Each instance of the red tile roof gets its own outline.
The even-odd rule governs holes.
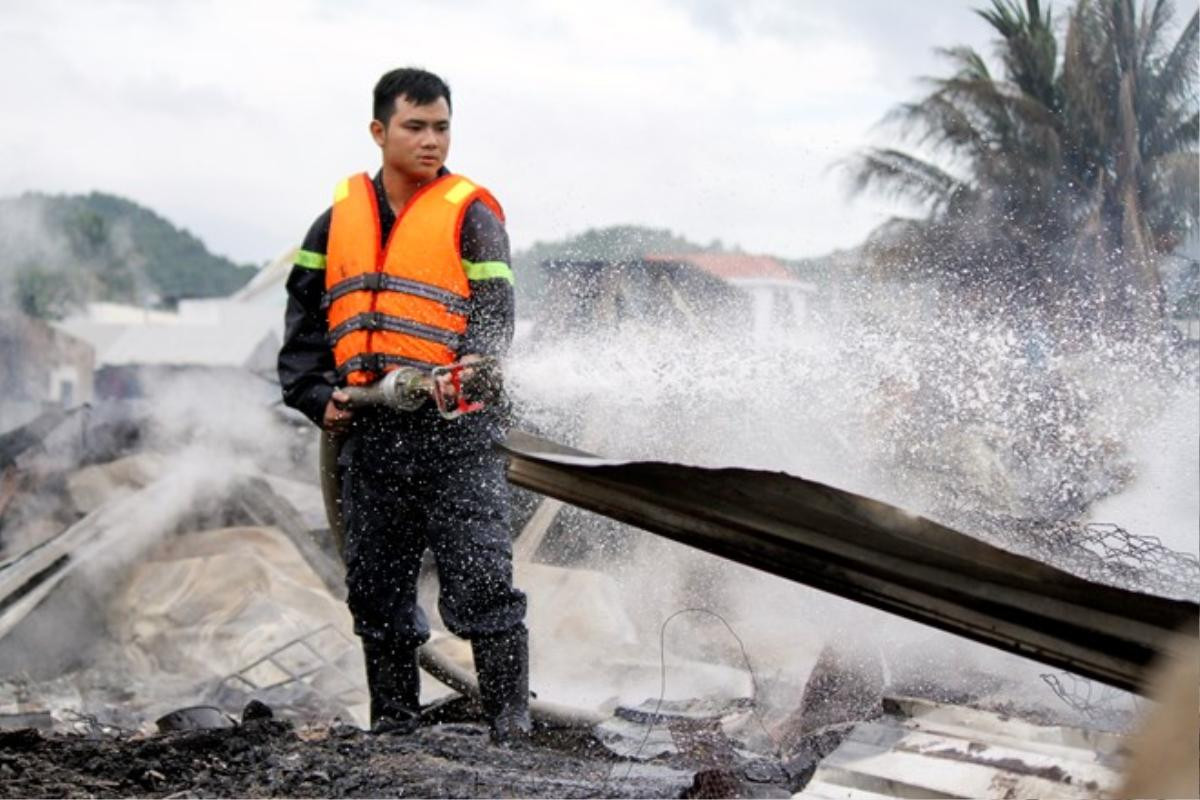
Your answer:
[[[798,280],[796,276],[779,260],[770,256],[735,253],[689,253],[687,254],[653,254],[645,256],[647,261],[686,263],[725,280],[750,279]]]

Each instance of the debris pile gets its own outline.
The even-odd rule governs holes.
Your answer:
[[[0,523],[0,673],[19,707],[3,710],[12,714],[78,712],[95,716],[103,724],[141,728],[177,701],[210,701],[222,693],[240,709],[248,687],[288,706],[349,718],[365,700],[348,688],[360,689],[361,662],[355,664],[348,615],[338,596],[339,568],[314,535],[314,522],[321,520],[319,503],[303,505],[309,489],[286,475],[256,475],[241,465],[142,447],[148,422],[126,407],[43,417],[6,437],[4,482],[11,487]],[[269,671],[293,657],[288,647],[316,636],[321,670],[302,664],[286,679]],[[324,686],[341,678],[344,691],[330,693]],[[102,435],[114,426],[122,435]]]
[[[491,747],[471,701],[428,678],[423,682],[427,726],[411,737],[371,737],[360,730],[367,712],[361,653],[345,603],[340,567],[328,535],[319,490],[308,474],[316,460],[310,429],[280,425],[303,443],[268,460],[247,461],[156,435],[154,418],[133,402],[108,407],[49,413],[0,438],[0,770],[0,796],[164,796],[185,791],[203,795],[368,795],[679,796],[702,768],[735,772],[753,763],[759,794],[787,795],[784,773],[763,769],[764,757],[726,744],[702,758],[694,749],[634,752],[643,728],[596,733],[578,724],[605,719],[628,697],[649,701],[657,689],[659,666],[625,610],[615,583],[601,573],[520,560],[517,581],[534,589],[530,621],[547,643],[534,673],[549,689],[534,705],[553,712],[540,716],[533,749],[516,754]],[[735,712],[750,699],[750,683],[739,669],[687,660],[672,668],[690,692],[726,699]],[[439,662],[470,675],[469,647],[441,634],[429,646]],[[721,728],[720,708],[705,723]],[[551,652],[554,641],[571,652]]]
[[[345,604],[341,572],[313,475],[317,456],[312,429],[276,419],[278,448],[254,457],[204,446],[204,437],[162,437],[139,405],[126,403],[114,407],[50,412],[0,439],[0,796],[493,796],[786,797],[812,784],[812,793],[870,788],[885,780],[859,761],[901,762],[914,753],[956,770],[970,759],[975,781],[1006,785],[1006,773],[1043,778],[1040,751],[1019,748],[1020,736],[998,731],[1003,746],[974,732],[1005,728],[1005,718],[945,706],[946,701],[994,707],[1000,686],[982,679],[956,693],[908,679],[898,660],[819,644],[756,673],[745,647],[726,651],[695,635],[666,655],[666,622],[642,619],[625,586],[591,562],[585,569],[550,538],[561,503],[528,494],[518,506],[516,582],[529,591],[535,724],[533,745],[511,751],[490,744],[473,698],[468,644],[438,631],[424,654],[423,725],[409,737],[364,734],[367,707],[361,654]],[[1115,786],[1116,771],[1090,732],[1061,726],[1062,718],[1025,719],[1029,741],[1079,740],[1093,757],[1086,785]],[[436,610],[434,582],[422,582],[422,605]],[[934,718],[960,720],[954,730],[924,724]],[[953,777],[937,790],[952,795]]]

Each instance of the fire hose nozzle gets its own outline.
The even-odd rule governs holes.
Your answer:
[[[502,378],[499,363],[495,357],[477,357],[467,361],[461,361],[435,368],[432,372],[432,393],[439,412],[443,418],[454,419],[462,415],[479,411],[499,400],[502,393]]]
[[[413,411],[421,407],[431,395],[432,379],[428,373],[412,367],[401,367],[388,372],[377,382],[368,386],[356,386],[346,387],[342,390],[349,396],[349,403],[353,408],[369,405],[381,405],[404,411]]]
[[[380,405],[407,412],[416,411],[432,396],[441,416],[447,419],[478,411],[498,401],[502,394],[502,377],[497,359],[493,357],[484,357],[437,367],[430,372],[411,367],[402,367],[389,371],[376,383],[366,386],[349,386],[341,389],[348,397],[347,405],[353,408],[371,405]]]

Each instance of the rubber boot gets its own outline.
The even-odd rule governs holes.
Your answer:
[[[478,637],[472,641],[472,646],[480,691],[480,700],[484,716],[489,725],[492,741],[498,744],[509,745],[521,744],[528,741],[531,729],[529,709],[528,634],[523,624],[511,630],[494,636]]]
[[[363,641],[370,703],[370,723],[372,733],[387,733],[408,734],[416,730],[420,721],[419,683],[419,670],[415,648],[396,647],[384,642]]]

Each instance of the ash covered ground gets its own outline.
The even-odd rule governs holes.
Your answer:
[[[500,752],[489,744],[482,726],[430,727],[409,736],[373,736],[351,726],[298,729],[283,721],[251,721],[234,729],[185,732],[141,738],[98,738],[57,735],[43,736],[29,729],[0,735],[0,771],[6,776],[0,791],[5,797],[61,796],[66,797],[210,797],[215,796],[376,797],[380,796],[459,797],[485,796],[584,797],[607,793],[617,796],[677,796],[683,787],[664,780],[624,780],[612,775],[610,791],[603,791],[612,771],[612,762],[535,748]]]
[[[706,768],[679,758],[656,764],[636,764],[615,757],[587,734],[540,729],[529,745],[505,749],[491,744],[484,726],[471,723],[443,723],[425,727],[410,735],[373,735],[346,724],[298,728],[285,721],[257,718],[231,728],[178,732],[151,736],[42,734],[32,728],[0,733],[0,797],[453,797],[789,797],[795,784],[780,767],[757,761],[734,768]]]

